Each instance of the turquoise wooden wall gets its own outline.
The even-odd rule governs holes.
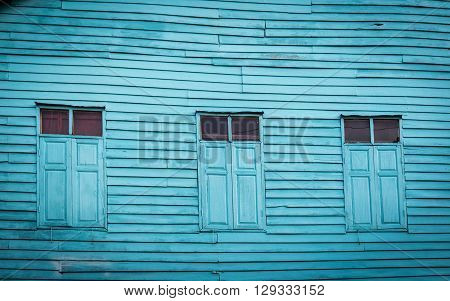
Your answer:
[[[129,279],[188,280],[416,279],[443,280],[450,276],[450,2],[426,0],[225,0],[217,1],[195,0],[80,0],[76,1],[18,0],[0,10],[0,279]],[[37,229],[37,137],[36,102],[71,105],[106,106],[106,138],[107,230]],[[197,111],[263,111],[266,232],[199,232],[199,193],[197,181],[196,115]],[[403,115],[403,162],[408,231],[346,232],[341,119],[341,115]]]

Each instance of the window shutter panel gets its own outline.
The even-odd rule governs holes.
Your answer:
[[[344,170],[346,187],[345,192],[347,225],[350,230],[364,230],[371,229],[375,223],[375,211],[373,199],[374,198],[373,159],[373,148],[369,146],[348,145],[344,146],[345,166]]]
[[[375,146],[375,167],[377,195],[377,224],[379,229],[384,229],[401,228],[405,226],[405,207],[403,183],[403,175],[401,165],[401,151],[400,146],[392,145],[394,146]]]
[[[78,227],[100,227],[105,225],[105,211],[104,180],[103,157],[103,140],[99,139],[73,139],[73,195],[73,226]]]
[[[236,229],[261,229],[264,223],[263,194],[263,190],[261,160],[261,148],[260,143],[242,143],[234,142],[232,146],[232,164],[233,186],[234,225]]]
[[[202,227],[205,229],[230,229],[232,225],[231,198],[232,198],[231,187],[231,168],[229,143],[220,141],[212,142],[200,142],[201,151],[199,166],[200,167],[199,180],[200,193],[202,202]]]
[[[40,166],[39,175],[40,179],[39,204],[38,214],[39,218],[39,224],[43,226],[65,226],[69,225],[71,218],[71,153],[71,140],[68,138],[54,138],[42,137],[40,140]]]

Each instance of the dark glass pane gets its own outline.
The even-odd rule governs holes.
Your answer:
[[[69,111],[67,110],[42,109],[41,110],[41,134],[60,134],[65,135],[69,134]]]
[[[399,142],[400,138],[399,133],[399,119],[374,119],[374,143],[394,143]]]
[[[237,117],[232,117],[232,139],[242,141],[259,141],[259,117],[242,116]]]
[[[90,136],[102,136],[102,111],[86,111],[82,110],[78,111],[75,110],[73,113],[73,135]]]
[[[227,116],[201,116],[201,134],[203,140],[228,140],[228,121]]]
[[[344,119],[345,143],[371,143],[370,132],[370,123],[369,119]]]

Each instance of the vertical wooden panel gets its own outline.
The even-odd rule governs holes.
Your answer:
[[[103,174],[103,140],[99,139],[74,139],[72,153],[74,157],[73,162],[73,226],[78,227],[97,227],[104,226],[105,222],[104,209],[105,196],[103,190],[104,185]]]
[[[264,214],[263,205],[262,179],[261,168],[261,148],[259,143],[246,143],[232,142],[232,164],[233,186],[234,227],[238,229],[261,229],[263,225],[263,218]]]
[[[387,145],[385,146],[375,146],[375,150],[374,154],[375,158],[376,186],[378,194],[378,206],[378,218],[377,220],[378,228],[384,229],[395,228],[401,228],[405,226],[405,207],[402,168],[401,169],[400,146],[394,145]]]
[[[232,211],[231,202],[232,198],[231,177],[230,147],[228,142],[216,141],[212,142],[201,142],[200,159],[199,183],[202,208],[202,224],[204,229],[228,229],[232,227]]]
[[[370,146],[344,145],[345,157],[345,164],[344,168],[346,189],[345,189],[347,225],[351,230],[364,229],[371,229],[375,223],[374,206],[373,200],[374,194],[373,171],[373,150]]]
[[[45,226],[65,226],[69,224],[71,216],[71,161],[70,138],[53,138],[43,137],[40,141],[40,148],[41,152],[40,159],[40,169],[39,173],[40,181],[40,192],[38,213],[40,225]]]

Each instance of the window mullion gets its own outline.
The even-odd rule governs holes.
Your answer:
[[[373,118],[370,118],[370,138],[371,144],[374,144],[374,127]]]
[[[73,109],[69,108],[69,135],[72,135],[73,133]]]
[[[371,181],[371,203],[372,201],[371,208],[374,210],[373,215],[374,217],[372,223],[372,229],[377,230],[379,229],[379,217],[381,206],[378,190],[379,192],[378,186],[379,186],[376,168],[377,164],[377,160],[376,156],[377,156],[374,143],[375,136],[374,131],[374,119],[370,117],[370,130],[371,144],[370,149],[371,147],[370,154],[371,152],[370,164],[372,164]]]
[[[232,119],[231,115],[229,115],[227,116],[228,130],[228,142],[232,143]]]
[[[229,208],[229,209],[231,213],[231,218],[229,226],[229,229],[235,229],[235,218],[236,214],[235,210],[236,210],[235,206],[234,191],[235,188],[233,184],[233,176],[234,178],[233,171],[233,166],[236,162],[233,162],[233,158],[232,135],[232,118],[230,113],[227,117],[228,129],[228,146],[227,144],[228,152],[227,152],[229,163],[228,168],[229,178],[231,191],[227,192],[230,194],[230,202],[228,202],[228,203],[231,208]]]
[[[66,205],[67,207],[68,226],[73,227],[74,223],[73,221],[74,199],[74,188],[72,184],[76,175],[75,173],[76,167],[76,162],[74,158],[76,155],[76,146],[74,143],[72,138],[68,138],[69,152],[67,168],[67,176],[69,184],[67,188],[68,192],[67,195],[68,195],[67,199],[68,201]],[[69,121],[72,114],[70,111],[69,116]],[[71,126],[68,127],[71,128]],[[70,133],[71,135],[71,130]]]

